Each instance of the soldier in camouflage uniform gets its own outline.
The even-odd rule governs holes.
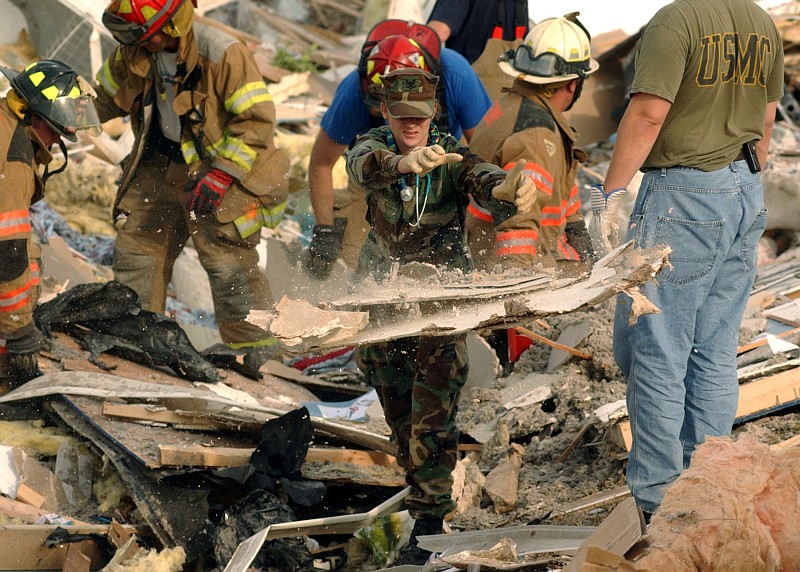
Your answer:
[[[511,176],[497,166],[485,162],[448,134],[440,133],[431,120],[434,114],[437,77],[416,68],[394,70],[382,77],[385,91],[381,110],[389,125],[371,130],[359,138],[348,155],[347,172],[366,192],[371,229],[360,256],[357,274],[370,274],[382,281],[407,262],[424,262],[469,272],[474,268],[464,234],[464,220],[470,197],[493,214],[497,225],[515,214],[517,210],[531,207],[536,197],[530,178]],[[430,554],[416,546],[417,535],[441,533],[444,515],[455,507],[451,497],[452,473],[456,463],[458,433],[454,423],[460,391],[466,381],[468,369],[465,334],[452,336],[408,338],[362,347],[356,356],[360,367],[377,390],[398,451],[398,463],[407,470],[406,480],[413,490],[406,503],[415,522],[412,540],[401,556],[400,563],[423,564]]]

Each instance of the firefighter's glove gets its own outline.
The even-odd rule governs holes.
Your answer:
[[[418,175],[424,175],[436,168],[445,164],[461,162],[463,160],[463,156],[457,153],[447,153],[441,145],[436,144],[429,147],[422,147],[416,148],[411,151],[401,159],[400,163],[404,163],[407,170]],[[400,168],[400,164],[398,164],[398,169],[403,172]]]
[[[523,174],[523,172],[526,161],[520,159],[508,173],[504,181],[495,187],[492,192],[493,198],[515,204],[519,213],[526,213],[531,210],[536,200],[536,190],[533,182],[531,178]]]
[[[38,365],[38,357],[40,352],[42,340],[41,335],[37,330],[33,329],[30,332],[19,338],[6,341],[7,359],[7,373],[10,380],[10,387],[14,388],[41,375]]]
[[[336,219],[334,225],[316,224],[313,229],[310,246],[305,262],[306,270],[315,277],[323,279],[329,276],[341,250],[347,219]]]
[[[602,185],[594,184],[591,187],[591,196],[588,229],[592,242],[593,248],[597,256],[601,257],[607,254],[619,243],[620,233],[619,217],[621,208],[628,189],[622,188],[607,192]]]
[[[198,215],[202,215],[214,213],[219,207],[225,195],[235,181],[234,177],[218,168],[212,168],[191,190],[187,205],[188,210],[192,211]]]

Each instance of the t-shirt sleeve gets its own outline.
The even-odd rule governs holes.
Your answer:
[[[435,5],[429,18],[428,22],[433,20],[440,21],[448,25],[451,31],[452,36],[457,35],[466,20],[470,8],[470,4],[469,0],[438,0]]]
[[[471,129],[477,126],[491,105],[491,101],[483,85],[475,72],[464,57],[455,51],[446,48],[442,50],[441,60],[445,84],[445,95],[447,99],[448,111],[450,118],[451,132],[456,138],[460,137],[464,129]]]
[[[647,27],[639,40],[635,57],[635,73],[631,88],[631,94],[638,93],[646,93],[660,97],[674,103],[676,95],[681,85],[685,70],[688,50],[688,42],[686,36],[666,25],[660,24]]]
[[[360,82],[357,71],[353,71],[345,77],[337,88],[330,106],[323,116],[320,126],[333,141],[345,145],[352,143],[358,135],[364,133],[369,130],[369,111],[360,94]]]
[[[774,63],[767,79],[767,101],[771,102],[779,100],[784,95],[784,54],[782,40],[776,28],[775,30],[773,43],[776,47],[774,48],[775,54]]]

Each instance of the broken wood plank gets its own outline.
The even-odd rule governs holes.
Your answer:
[[[305,461],[310,462],[346,463],[364,466],[376,465],[401,470],[394,456],[382,452],[347,449],[339,449],[319,448],[311,447],[308,451]]]
[[[789,370],[742,384],[739,388],[739,402],[734,423],[739,424],[775,411],[800,404],[800,368],[794,368]],[[612,441],[630,451],[632,444],[632,437],[629,419],[624,419],[609,429],[609,436]]]
[[[554,348],[565,352],[580,358],[589,360],[592,359],[592,355],[580,351],[576,349],[559,343],[534,332],[521,326],[517,326],[513,328],[518,332],[536,341],[538,341]]]
[[[255,448],[209,447],[192,444],[166,444],[158,446],[159,460],[162,467],[205,467],[212,468],[241,466],[248,464]]]
[[[595,421],[594,419],[590,419],[583,425],[576,436],[557,460],[558,463],[563,463],[567,460],[569,456],[583,438],[590,428],[593,427]]]
[[[25,522],[30,524],[34,524],[40,518],[50,513],[50,511],[44,510],[16,500],[0,495],[0,513],[12,519]],[[71,519],[74,524],[89,524],[82,521]]]
[[[620,499],[625,498],[631,495],[630,490],[627,486],[622,486],[607,491],[603,491],[571,502],[562,504],[556,507],[549,513],[548,518],[552,519],[556,517],[563,516],[604,504]]]
[[[446,552],[451,553],[463,550],[485,550],[491,548],[504,538],[508,538],[515,542],[518,554],[541,554],[550,553],[567,554],[576,551],[585,540],[595,531],[596,527],[586,526],[543,525],[520,525],[493,529],[420,536],[419,546],[428,551],[440,553]]]
[[[766,345],[768,342],[767,338],[762,338],[762,339],[742,345],[737,348],[737,355],[741,354],[762,346]],[[774,336],[778,338],[783,338],[790,337],[796,334],[800,333],[800,327],[796,327],[792,329]]]
[[[739,402],[734,423],[741,423],[754,417],[766,414],[770,412],[790,406],[800,402],[800,367],[771,376],[739,385]]]
[[[796,300],[792,300],[792,301],[765,311],[764,314],[767,317],[782,323],[795,327],[800,327],[800,306]]]
[[[402,490],[368,512],[311,519],[300,521],[280,523],[271,525],[266,536],[266,540],[278,538],[301,536],[312,536],[316,534],[351,534],[360,529],[371,524],[378,518],[405,508],[405,498],[412,492],[409,486]]]
[[[35,508],[41,508],[44,503],[44,496],[24,482],[19,484],[16,495],[16,499]]]
[[[162,423],[176,426],[178,428],[195,428],[205,430],[223,430],[229,427],[224,424],[215,422],[209,418],[193,415],[188,412],[180,412],[161,406],[134,404],[127,404],[108,401],[103,401],[102,414],[107,416],[140,421]]]
[[[632,432],[629,419],[622,419],[607,430],[607,435],[611,442],[620,448],[628,452],[631,450],[632,442]]]
[[[87,572],[90,570],[91,558],[82,552],[75,543],[70,543],[68,547],[64,565],[61,572]]]
[[[176,409],[197,409],[197,414],[214,414],[220,423],[224,415],[239,419],[245,413],[253,421],[262,424],[271,419],[284,415],[289,410],[242,403],[214,395],[210,392],[183,385],[167,385],[119,377],[105,373],[73,372],[62,371],[41,376],[0,397],[0,403],[61,394],[105,399],[118,398],[148,400],[164,404],[171,404]],[[376,434],[353,426],[352,422],[330,420],[311,416],[311,422],[315,430],[329,436],[344,440],[367,449],[395,454],[396,448],[386,436]],[[266,392],[271,389],[264,384],[249,380],[254,384],[262,386]]]
[[[0,525],[0,570],[61,570],[65,564],[69,547],[74,545],[91,560],[91,568],[98,569],[106,564],[105,553],[99,548],[94,540],[87,540],[50,547],[45,547],[45,540],[59,527],[72,534],[91,534],[104,535],[108,527],[104,525],[59,526],[53,525]]]
[[[583,564],[589,546],[597,546],[614,554],[623,555],[635,544],[641,539],[645,530],[645,523],[640,511],[636,506],[634,499],[630,498],[623,501],[617,505],[603,522],[583,543],[572,560],[561,570],[565,572],[578,572]]]
[[[249,463],[250,459],[256,448],[209,447],[193,444],[165,444],[158,447],[160,461],[162,466],[201,467],[220,467],[239,466]],[[347,463],[364,466],[376,465],[401,470],[394,457],[383,452],[343,449],[309,448],[306,458],[306,462],[332,463]]]

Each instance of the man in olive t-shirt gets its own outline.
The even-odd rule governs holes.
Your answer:
[[[764,165],[778,101],[783,92],[783,53],[781,39],[770,17],[753,0],[678,0],[662,8],[645,27],[638,45],[631,101],[622,120],[602,194],[606,199],[624,191],[638,168],[645,172],[628,228],[628,236],[641,248],[666,245],[672,249],[667,268],[641,290],[661,311],[630,324],[631,300],[625,294],[618,297],[614,331],[614,357],[627,378],[627,399],[634,440],[627,467],[627,481],[646,518],[659,507],[666,487],[688,466],[693,451],[708,436],[730,435],[738,400],[736,357],[739,327],[756,272],[757,242],[767,222],[758,164]]]

